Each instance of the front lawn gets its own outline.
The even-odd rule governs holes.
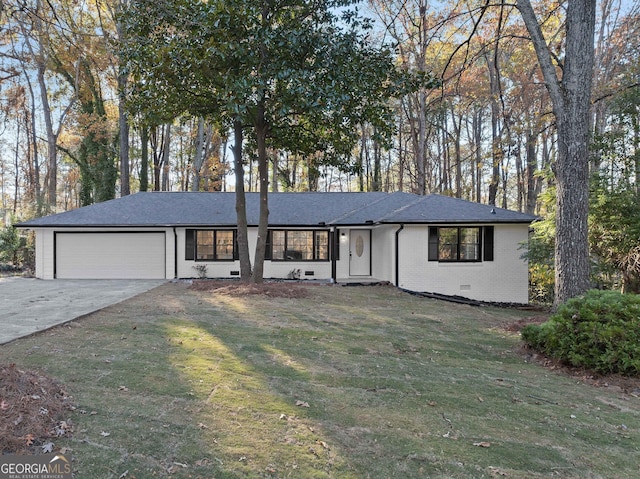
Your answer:
[[[640,390],[625,391],[617,387],[598,387],[527,361],[518,335],[504,327],[534,313],[514,310],[460,305],[415,297],[389,287],[298,286],[303,291],[288,295],[236,295],[231,291],[198,291],[183,283],[170,283],[137,297],[48,332],[0,346],[0,364],[16,363],[19,368],[39,370],[64,385],[76,408],[66,414],[74,435],[53,440],[56,449],[71,453],[77,479],[138,478],[374,478],[632,478],[640,476]]]

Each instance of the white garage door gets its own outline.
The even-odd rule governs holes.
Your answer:
[[[130,233],[55,233],[55,254],[56,278],[65,279],[165,279],[165,232],[160,232]]]

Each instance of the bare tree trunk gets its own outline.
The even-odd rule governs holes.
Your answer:
[[[418,91],[418,109],[417,113],[418,117],[418,128],[417,149],[415,153],[416,157],[416,193],[422,195],[426,194],[426,154],[425,150],[426,144],[426,92],[422,91]]]
[[[165,132],[163,140],[162,151],[162,191],[169,191],[169,182],[170,160],[171,133],[171,125],[167,124],[165,127]]]
[[[537,169],[536,144],[536,138],[532,130],[528,128],[526,139],[526,170],[525,174],[526,178],[526,203],[525,212],[529,214],[535,214],[538,192],[536,188],[536,184],[535,173]]]
[[[372,180],[371,191],[378,192],[376,191],[381,191],[382,187],[381,172],[381,150],[379,142],[375,138],[375,131],[372,139],[373,143],[373,176]]]
[[[125,101],[127,82],[127,75],[121,71],[118,77],[119,94],[118,96],[119,100],[118,109],[119,116],[118,120],[119,124],[119,150],[120,172],[120,193],[122,197],[130,194],[130,158],[129,141],[130,131],[128,119],[126,112]]]
[[[523,165],[522,150],[522,139],[521,135],[518,135],[518,145],[516,149],[515,159],[516,169],[517,197],[517,203],[518,211],[521,212],[524,210],[524,202],[526,193],[525,184],[525,169]]]
[[[38,63],[38,81],[47,138],[47,202],[50,209],[55,212],[57,201],[57,136],[53,128],[50,106],[45,79],[45,67],[44,63]]]
[[[456,198],[462,198],[462,167],[461,144],[462,114],[460,114],[458,119],[456,119],[456,115],[453,103],[451,106],[451,119],[453,127],[454,156],[455,166],[455,190],[454,194]]]
[[[205,139],[204,118],[200,117],[198,120],[197,130],[194,149],[193,170],[192,184],[191,189],[195,192],[200,191],[201,170],[203,165],[205,154]]]
[[[361,126],[361,144],[359,153],[358,168],[358,192],[365,192],[364,181],[364,175],[365,153],[367,148],[366,139],[366,134],[364,126]]]
[[[160,142],[159,143],[160,126],[154,125],[151,130],[150,139],[151,146],[152,150],[153,162],[152,169],[153,167],[153,191],[160,191],[161,180],[162,158]]]
[[[566,49],[562,80],[558,78],[552,57],[529,0],[517,0],[517,5],[532,40],[552,103],[557,125],[558,145],[558,157],[555,172],[557,190],[556,211],[555,266],[555,307],[571,298],[583,294],[589,287],[590,268],[588,238],[589,160],[589,112],[593,72],[596,0],[568,0],[566,19]]]
[[[490,82],[491,100],[491,118],[492,140],[492,173],[489,185],[488,204],[492,205],[496,205],[497,194],[499,185],[500,175],[500,166],[502,162],[502,154],[500,138],[500,111],[498,99],[500,91],[497,63],[486,54],[486,62],[488,69]]]
[[[273,192],[278,192],[279,187],[278,184],[279,174],[278,176],[279,166],[279,152],[274,152],[271,159],[272,165],[272,177],[271,184]]]
[[[234,137],[234,143],[233,150],[236,197],[236,204],[235,204],[237,219],[237,239],[240,264],[241,280],[248,283],[251,279],[252,268],[249,251],[248,236],[248,225],[246,207],[246,200],[244,178],[244,166],[242,158],[243,130],[243,126],[240,120],[235,120],[233,125]]]
[[[406,151],[403,145],[403,109],[401,105],[398,108],[397,116],[399,124],[398,127],[398,178],[397,183],[398,191],[404,191],[404,167]]]
[[[19,117],[16,117],[17,121],[16,122],[15,148],[14,163],[15,174],[14,181],[14,195],[12,213],[16,215],[18,207],[18,202],[20,195],[20,179],[19,156],[20,146],[21,140],[20,136],[21,132],[21,121]]]
[[[473,119],[474,144],[475,152],[476,191],[475,194],[476,195],[475,202],[481,202],[481,191],[483,175],[482,174],[482,156],[481,152],[482,138],[482,109],[478,109],[475,113]]]
[[[31,123],[31,137],[30,139],[33,152],[32,173],[30,176],[31,185],[34,189],[34,199],[36,203],[37,211],[37,216],[41,216],[43,212],[42,208],[43,204],[40,181],[40,171],[37,128],[36,121],[36,105],[35,96],[30,78],[25,74],[30,94],[31,102],[31,113],[30,117]]]
[[[140,184],[140,191],[144,192],[148,190],[149,157],[149,152],[148,148],[149,140],[149,130],[147,126],[143,126],[140,133],[141,147],[141,157],[139,178]]]
[[[268,230],[268,218],[269,214],[268,205],[268,162],[266,140],[268,130],[268,126],[265,120],[264,104],[259,102],[258,107],[255,129],[257,145],[259,185],[260,209],[258,231],[258,235],[255,252],[252,282],[257,283],[263,283],[264,262],[266,250],[266,245]]]
[[[126,196],[130,194],[130,149],[129,145],[130,133],[130,127],[126,110],[126,97],[127,93],[128,77],[122,66],[117,61],[114,67],[117,75],[118,91],[119,152],[120,174],[120,192],[121,196]],[[118,18],[127,0],[118,0],[115,6],[116,12],[109,8],[112,18],[115,22],[115,26],[119,43],[124,44],[127,40],[124,35],[121,20]]]

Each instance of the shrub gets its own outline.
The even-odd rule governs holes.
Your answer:
[[[601,374],[618,373],[630,376],[640,376],[640,296],[632,294],[622,294],[618,292],[593,290],[581,297],[572,299],[560,307],[550,320],[540,325],[529,325],[522,330],[522,338],[530,347],[570,365],[585,368]]]
[[[531,302],[543,304],[549,304],[553,303],[554,295],[554,289],[555,283],[554,270],[553,266],[537,263],[531,263],[529,266],[529,293]]]

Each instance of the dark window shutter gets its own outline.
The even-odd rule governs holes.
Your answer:
[[[237,230],[233,230],[233,259],[235,260],[239,260],[239,251],[237,235]]]
[[[268,230],[266,243],[265,256],[264,255],[265,260],[271,260],[272,258],[272,235],[271,230]]]
[[[340,230],[336,229],[332,234],[333,241],[332,242],[333,246],[332,251],[334,260],[339,261],[340,259]]]
[[[195,230],[187,229],[185,232],[185,260],[195,260]]]
[[[483,261],[494,261],[494,226],[484,226],[483,243]]]
[[[438,242],[439,244],[438,235],[438,227],[429,227],[429,231],[428,254],[428,261],[438,261]]]

